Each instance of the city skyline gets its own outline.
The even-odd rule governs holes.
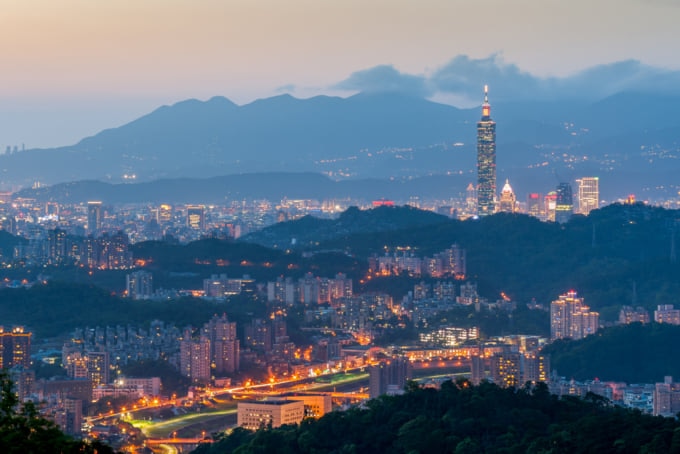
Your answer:
[[[203,2],[199,5],[151,0],[142,3],[125,1],[95,7],[81,0],[62,1],[58,6],[44,0],[35,0],[6,7],[0,34],[7,45],[2,54],[9,70],[0,75],[0,146],[25,144],[27,148],[67,145],[96,132],[128,122],[164,104],[169,104],[188,98],[204,99],[221,94],[241,104],[280,93],[289,93],[303,98],[321,94],[342,95],[388,86],[417,93],[442,102],[470,106],[481,83],[493,84],[500,98],[513,94],[544,96],[555,85],[577,91],[594,85],[583,83],[583,79],[600,78],[596,88],[603,93],[627,87],[652,86],[679,86],[678,66],[671,46],[659,45],[680,38],[674,24],[680,11],[672,2],[629,0],[621,2],[550,4],[533,0],[485,5],[472,2],[431,0],[416,5],[409,2],[346,2],[321,6],[311,2]]]

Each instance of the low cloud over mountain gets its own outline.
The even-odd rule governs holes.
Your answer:
[[[420,97],[432,97],[438,94],[451,94],[463,99],[479,100],[482,84],[491,85],[493,92],[493,98],[496,102],[513,101],[549,101],[578,98],[587,101],[595,101],[620,92],[665,92],[669,94],[680,94],[680,72],[646,65],[635,59],[599,65],[565,77],[539,77],[520,69],[517,65],[505,62],[499,53],[485,58],[475,59],[465,55],[458,56],[429,74],[417,75],[402,72],[390,65],[382,65],[356,72],[331,88],[364,92],[397,92]]]

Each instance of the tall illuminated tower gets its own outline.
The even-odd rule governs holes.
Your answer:
[[[484,102],[482,106],[482,115],[481,119],[477,124],[477,167],[478,189],[477,201],[478,215],[483,216],[493,214],[495,210],[496,186],[496,125],[490,116],[490,105],[488,101],[488,86],[485,86],[485,93]]]

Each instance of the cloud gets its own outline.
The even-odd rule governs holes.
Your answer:
[[[662,69],[646,65],[636,60],[629,60],[595,66],[570,76],[560,78],[552,77],[541,78],[519,69],[516,65],[505,63],[500,55],[496,54],[484,59],[472,59],[466,56],[458,56],[432,74],[430,83],[438,92],[451,93],[464,96],[480,96],[483,84],[490,85],[495,100],[528,100],[580,99],[597,100],[621,92],[657,92],[680,93],[680,72]]]
[[[353,73],[349,78],[335,85],[335,89],[370,92],[383,91],[396,91],[422,97],[453,97],[464,100],[481,100],[483,85],[489,85],[494,102],[528,100],[552,100],[569,99],[598,100],[620,92],[638,92],[680,94],[680,72],[646,65],[636,60],[628,60],[595,66],[566,77],[538,77],[520,69],[517,65],[505,62],[500,54],[493,54],[486,58],[474,59],[464,55],[457,56],[428,76],[412,75],[399,72],[393,66],[383,65]]]
[[[295,93],[297,86],[293,84],[288,84],[277,87],[275,90],[276,93]]]
[[[426,97],[433,94],[427,83],[427,79],[423,76],[402,73],[390,65],[381,65],[369,69],[358,71],[352,74],[346,79],[336,84],[331,88],[342,90],[366,92],[374,93],[377,92],[396,92],[421,97]]]
[[[494,94],[494,99],[498,100],[507,99],[508,95],[524,99],[545,89],[541,86],[550,82],[541,80],[528,73],[521,71],[516,65],[504,63],[500,54],[495,54],[483,59],[472,59],[466,55],[457,56],[444,66],[435,71],[430,78],[432,84],[437,91],[456,94],[467,97],[480,97],[484,85],[489,85]]]

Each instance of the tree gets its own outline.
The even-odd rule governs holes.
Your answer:
[[[7,454],[20,454],[31,453],[36,454],[71,453],[114,454],[113,449],[100,443],[89,443],[74,439],[66,435],[52,422],[40,416],[34,404],[30,402],[21,405],[13,389],[13,384],[4,371],[0,371],[0,452]]]

